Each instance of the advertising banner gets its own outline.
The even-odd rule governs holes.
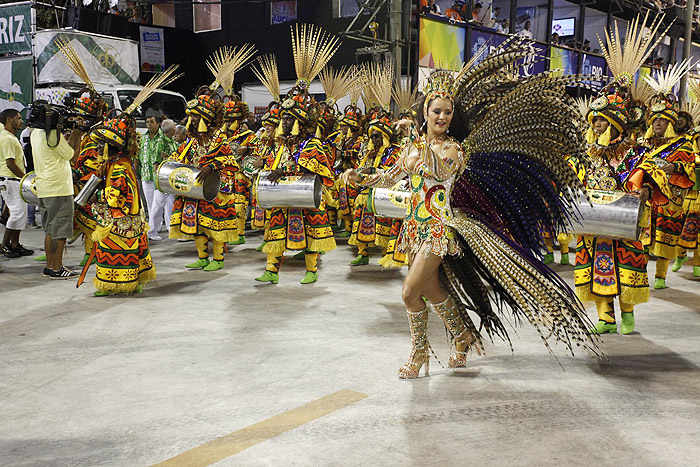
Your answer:
[[[604,57],[590,54],[583,54],[582,66],[581,73],[585,75],[591,75],[594,77],[592,80],[583,82],[599,90],[603,88],[607,82],[606,78],[607,74],[607,65]]]
[[[33,61],[31,57],[29,58],[17,58],[0,61],[0,109],[5,109],[10,108],[21,111],[32,101]]]
[[[0,54],[31,52],[31,6],[30,2],[23,2],[0,5]]]
[[[419,49],[419,65],[423,67],[428,67],[433,68],[438,65],[445,68],[456,70],[460,69],[464,63],[465,55],[466,29],[437,21],[429,20],[425,18],[420,18]]]
[[[140,34],[141,70],[145,72],[157,73],[162,72],[165,68],[164,37],[164,30],[161,28],[157,28],[144,26],[140,26]]]
[[[497,50],[502,43],[509,37],[507,36],[474,29],[470,35],[470,44],[469,53],[470,57],[475,55],[482,47],[486,46],[490,49],[488,53],[483,55],[483,57]],[[547,64],[545,58],[546,50],[546,46],[538,43],[532,43],[536,53],[536,56],[526,59],[524,64],[522,60],[516,63],[522,66],[521,70],[522,76],[532,76],[546,71]]]
[[[36,33],[36,56],[38,84],[62,82],[76,82],[78,78],[59,56],[57,43],[58,39],[70,41],[81,59],[91,80],[96,84],[138,84],[139,72],[138,42],[115,38],[82,32],[78,33],[69,32],[64,30],[43,30]]]
[[[550,49],[549,60],[550,58],[550,70],[562,70],[562,74],[567,75],[576,74],[577,70],[578,51],[552,46]]]

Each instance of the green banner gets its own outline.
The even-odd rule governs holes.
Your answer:
[[[33,62],[32,58],[19,58],[17,59],[0,61],[0,109],[11,108],[21,111],[33,100],[32,78],[33,70]]]
[[[17,53],[22,52],[31,52],[31,6],[30,2],[25,2],[21,3],[16,3],[0,6],[0,54],[11,52]]]

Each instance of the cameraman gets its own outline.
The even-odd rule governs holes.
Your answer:
[[[56,129],[37,128],[31,133],[30,142],[34,159],[36,177],[35,181],[45,237],[46,265],[43,275],[61,280],[78,274],[64,267],[62,263],[64,249],[67,238],[73,236],[74,204],[73,198],[74,192],[71,165],[79,156],[81,138],[85,133],[77,128],[72,129],[67,138]]]
[[[0,193],[10,212],[1,246],[2,254],[9,258],[15,258],[33,254],[33,250],[28,250],[19,243],[20,232],[26,227],[27,219],[27,206],[20,196],[20,180],[25,174],[24,154],[17,136],[23,125],[21,113],[14,109],[6,109],[0,113],[0,122],[5,126],[0,132],[0,181],[4,185]]]

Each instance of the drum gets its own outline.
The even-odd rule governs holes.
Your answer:
[[[39,197],[38,199],[35,183],[36,173],[33,171],[24,175],[20,181],[20,197],[27,203],[33,205],[39,205]]]
[[[201,184],[195,181],[201,171],[198,167],[182,164],[176,161],[168,160],[160,164],[158,171],[156,182],[156,188],[163,192],[183,196],[189,198],[210,201],[214,200],[218,193],[220,188],[221,178],[219,172],[212,172]]]
[[[82,207],[84,207],[88,204],[89,200],[94,194],[97,190],[102,180],[93,173],[89,178],[74,200],[75,203]]]
[[[312,209],[318,209],[321,203],[322,195],[322,185],[321,178],[315,174],[308,174],[282,177],[277,183],[272,183],[267,179],[271,171],[263,171],[257,176],[255,184],[256,196],[258,207],[266,209],[274,207],[290,207]]]
[[[407,216],[410,206],[410,198],[411,194],[407,186],[407,181],[402,180],[391,188],[370,188],[367,199],[367,207],[369,211],[380,217],[403,219]]]
[[[577,203],[581,216],[581,222],[575,221],[570,233],[574,234],[596,236],[606,238],[634,241],[639,240],[641,232],[640,223],[643,217],[645,202],[639,197],[629,193],[617,191],[589,190],[590,204],[586,199],[584,195],[580,193]]]
[[[242,169],[243,173],[248,179],[252,179],[259,173],[261,169],[255,167],[255,163],[260,158],[257,156],[245,156],[242,161]]]

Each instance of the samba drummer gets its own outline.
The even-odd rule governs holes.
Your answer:
[[[665,195],[653,176],[643,170],[638,170],[632,178],[632,170],[639,159],[640,149],[629,131],[642,119],[642,110],[633,107],[631,89],[636,71],[655,46],[652,42],[660,23],[651,24],[651,31],[640,44],[636,44],[629,38],[639,33],[638,18],[630,24],[622,49],[601,44],[608,52],[606,59],[615,76],[613,80],[591,104],[587,117],[590,126],[587,131],[589,164],[580,164],[574,168],[589,190],[600,190],[636,193],[644,198],[650,198],[663,202]],[[579,236],[576,251],[575,276],[575,292],[582,302],[595,301],[599,320],[590,332],[594,334],[617,333],[617,326],[614,307],[614,298],[619,298],[622,322],[620,330],[623,335],[633,332],[635,327],[634,306],[649,300],[649,285],[647,271],[647,259],[642,243],[636,239],[613,239],[602,236]],[[629,60],[629,53],[635,56],[639,61]],[[621,44],[619,37],[615,37],[617,44]],[[635,45],[642,52],[637,54]]]
[[[191,100],[187,106],[188,119],[186,126],[188,138],[171,158],[175,161],[201,169],[196,179],[200,184],[216,171],[223,176],[224,183],[231,185],[234,181],[229,177],[239,170],[225,134],[222,130],[221,111],[221,102],[215,92],[225,80],[226,73],[232,73],[245,64],[243,60],[232,66],[233,54],[229,49],[215,53],[209,64],[216,79],[210,86],[200,88],[195,99]],[[212,201],[176,196],[171,219],[170,238],[194,239],[198,255],[197,261],[186,265],[187,268],[211,271],[222,269],[224,265],[224,250],[226,242],[238,240],[238,222],[234,194],[226,190],[218,192]],[[213,261],[209,261],[208,241],[212,241]]]
[[[150,254],[147,235],[147,226],[139,192],[138,181],[133,166],[138,150],[138,137],[135,118],[130,114],[147,100],[158,89],[178,78],[172,75],[178,67],[174,66],[151,79],[122,114],[93,127],[89,136],[96,142],[99,153],[104,155],[104,159],[97,172],[104,177],[104,187],[97,192],[97,200],[92,207],[97,226],[92,236],[94,246],[91,255],[96,258],[95,296],[105,296],[117,293],[141,293],[144,285],[156,277],[156,270]],[[81,284],[91,263],[89,258],[77,283]]]
[[[223,105],[224,130],[233,154],[238,165],[242,169],[233,174],[235,181],[234,187],[236,210],[238,218],[238,240],[229,242],[229,245],[236,245],[245,244],[245,230],[248,208],[251,203],[251,194],[252,178],[255,174],[254,162],[257,157],[257,148],[259,141],[254,132],[241,124],[248,118],[249,108],[247,103],[242,101],[239,96],[234,96],[232,88],[228,88],[226,94],[232,98]],[[231,83],[234,75],[230,75]]]
[[[674,127],[679,123],[679,106],[672,89],[689,70],[690,62],[686,61],[673,65],[666,71],[660,69],[655,79],[645,75],[645,80],[655,92],[649,103],[648,113],[646,123],[648,127],[644,143],[647,150],[638,166],[654,177],[657,184],[664,187],[668,202],[659,203],[652,200],[650,208],[650,221],[642,237],[642,242],[650,254],[657,257],[654,289],[666,289],[666,277],[670,260],[675,259],[677,255],[677,247],[683,228],[684,201],[688,191],[695,185],[695,156],[691,138],[684,134],[678,135]]]
[[[318,105],[308,91],[308,86],[334,54],[339,45],[337,39],[312,25],[297,25],[292,32],[292,46],[296,70],[298,78],[296,84],[283,101],[280,113],[282,135],[278,142],[278,164],[268,177],[269,182],[276,183],[286,175],[298,175],[309,173],[318,175],[325,186],[332,186],[334,178],[326,158],[326,152],[321,142],[315,135]],[[334,250],[336,245],[323,201],[318,208],[289,208],[277,207],[272,209],[263,251],[267,254],[266,272],[254,280],[262,282],[278,283],[280,268],[284,252],[288,250],[304,250],[306,273],[300,283],[309,284],[318,281],[318,253]]]

